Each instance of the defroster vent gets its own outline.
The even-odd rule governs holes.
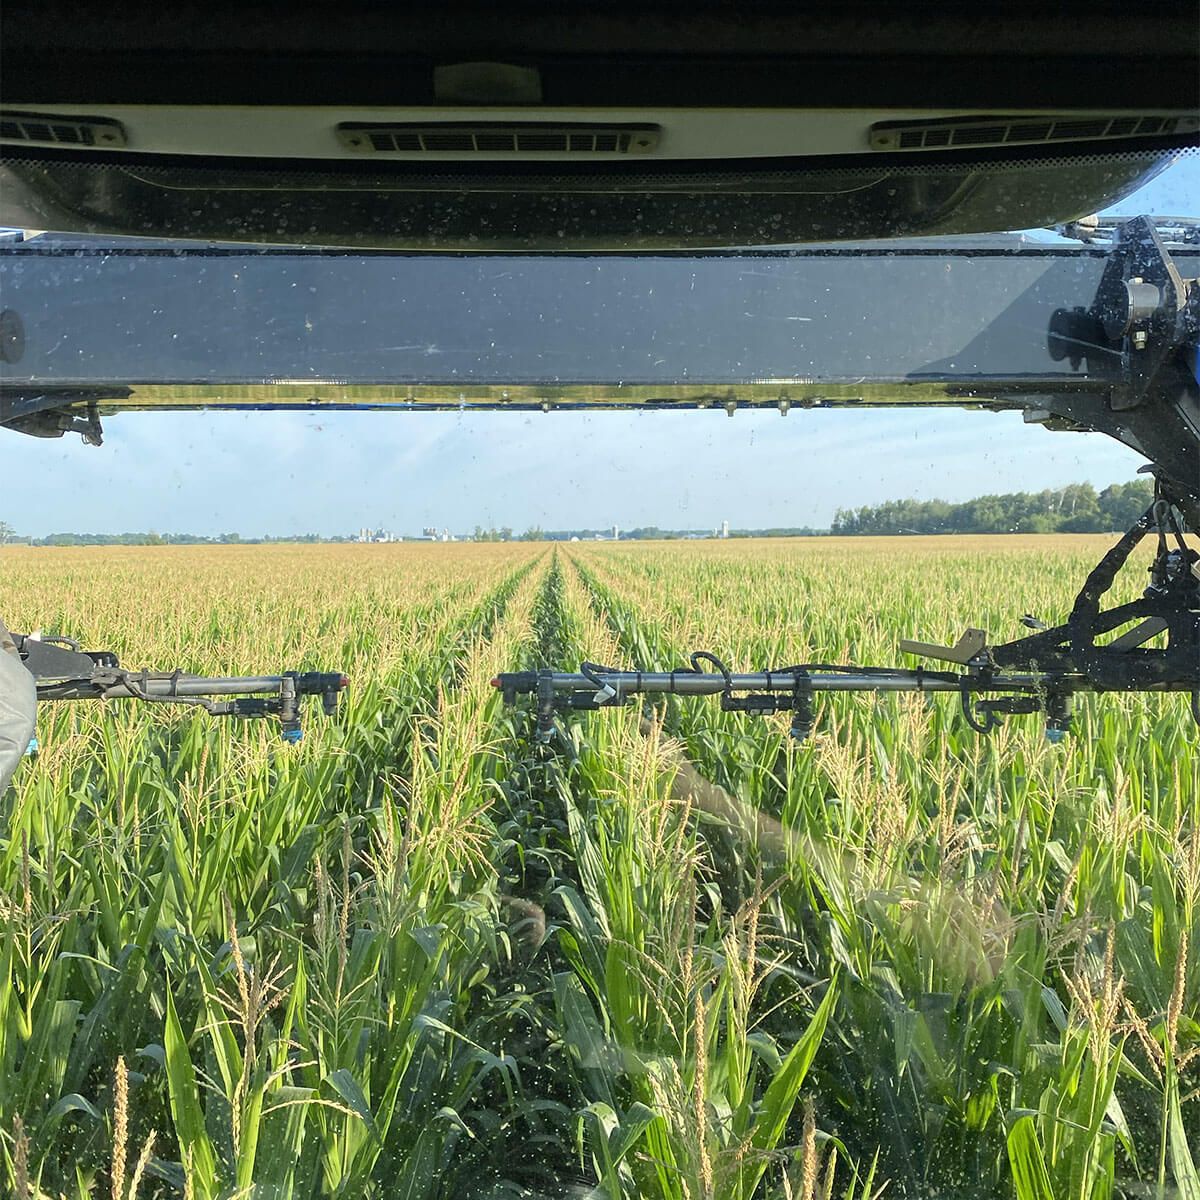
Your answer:
[[[1200,128],[1200,117],[1174,114],[1154,115],[1082,116],[1077,113],[1045,116],[952,118],[923,121],[877,123],[870,128],[870,146],[877,151],[933,150],[1060,143],[1065,142],[1121,140],[1130,138],[1171,136],[1197,132]]]
[[[50,115],[2,110],[0,114],[0,142],[50,146],[66,146],[112,148],[125,147],[126,141],[124,129],[118,121],[100,118]]]
[[[470,154],[648,154],[657,147],[660,129],[652,125],[609,125],[530,123],[448,123],[430,124],[342,124],[337,127],[338,140],[348,149],[357,153],[418,155],[435,153]]]

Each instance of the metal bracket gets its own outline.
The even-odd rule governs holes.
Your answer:
[[[82,413],[75,409],[64,407],[31,410],[24,414],[11,417],[2,424],[9,428],[38,438],[58,438],[69,432],[78,432],[85,444],[98,447],[103,444],[103,430],[96,401],[91,399]]]
[[[26,668],[42,686],[89,677],[97,668],[114,669],[119,667],[117,655],[102,651],[90,652],[81,650],[79,644],[72,639],[56,636],[41,636],[12,634],[20,657]]]
[[[1159,494],[1153,505],[1095,566],[1078,594],[1071,615],[1065,623],[989,649],[989,660],[1000,669],[1068,670],[1081,673],[1093,687],[1103,690],[1139,690],[1200,683],[1200,581],[1195,568],[1199,557],[1184,541],[1184,528],[1160,481]],[[1150,570],[1150,584],[1141,598],[1106,610],[1099,605],[1137,545],[1150,533],[1157,533],[1160,547]],[[1106,644],[1096,640],[1134,622],[1131,628]],[[1167,644],[1160,648],[1142,648],[1160,634],[1167,634]],[[1173,550],[1170,545],[1172,535],[1177,544]]]
[[[1125,411],[1139,406],[1147,397],[1161,368],[1172,351],[1194,340],[1200,327],[1200,288],[1182,276],[1154,226],[1147,217],[1137,217],[1122,225],[1117,246],[1106,263],[1092,311],[1109,345],[1121,351],[1127,367],[1127,382],[1112,389],[1111,404],[1114,411]]]
[[[1173,499],[1193,529],[1200,528],[1200,387],[1195,358],[1200,337],[1200,281],[1184,278],[1155,224],[1145,216],[1126,220],[1112,230],[1116,245],[1107,259],[1090,307],[1060,308],[1050,317],[1047,351],[1055,361],[1069,360],[1074,370],[1084,367],[1084,373],[1107,373],[1112,380],[1105,399],[1058,394],[1048,398],[1047,411],[1118,438],[1150,459],[1159,478],[1171,483]]]
[[[965,665],[971,664],[983,654],[987,645],[987,633],[983,630],[969,627],[952,647],[906,639],[900,639],[899,648],[902,653]]]

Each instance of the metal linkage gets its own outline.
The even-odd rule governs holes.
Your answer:
[[[1082,673],[1095,690],[1151,690],[1161,687],[1200,688],[1200,554],[1186,543],[1184,522],[1161,481],[1154,502],[1128,532],[1106,553],[1087,578],[1065,623],[991,649],[990,661],[1003,668],[1073,669]],[[1099,605],[1138,544],[1151,533],[1157,536],[1157,550],[1148,570],[1150,581],[1140,598],[1103,611]],[[1099,640],[1127,626],[1132,626],[1106,643]],[[1161,636],[1166,644],[1155,647],[1146,645]]]
[[[120,667],[117,657],[110,652],[81,650],[78,643],[70,638],[12,634],[22,662],[36,680],[38,701],[130,699],[142,702],[200,706],[211,715],[241,718],[277,717],[283,740],[296,743],[302,739],[301,714],[302,697],[319,696],[325,716],[335,714],[342,693],[350,680],[342,673],[298,672],[260,676],[207,677],[178,672],[131,671]]]

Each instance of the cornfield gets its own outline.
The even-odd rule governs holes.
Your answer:
[[[184,710],[108,704],[42,706],[39,745],[0,804],[0,1182],[15,1197],[632,1198],[722,1200],[955,1196],[1058,1200],[1200,1195],[1200,772],[1191,722],[1181,698],[1101,697],[1081,701],[1069,744],[1048,745],[1033,718],[1015,718],[986,740],[968,730],[951,702],[901,696],[828,698],[814,739],[791,743],[784,716],[753,720],[699,700],[606,710],[562,722],[550,747],[536,745],[530,712],[505,708],[490,681],[497,671],[595,661],[646,669],[680,665],[699,647],[745,669],[807,660],[893,663],[899,636],[951,641],[967,622],[1010,637],[1022,611],[1059,618],[1104,539],[1052,537],[640,544],[0,550],[0,612],[11,627],[74,634],[131,664],[215,674],[342,668],[353,680],[343,712],[285,746],[267,723],[225,723]]]

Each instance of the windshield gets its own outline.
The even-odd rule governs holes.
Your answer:
[[[1185,282],[1200,275],[1200,160],[1188,154],[1098,218],[1045,229],[688,253],[427,255],[14,230],[0,249],[0,462],[0,749],[14,764],[0,801],[0,1175],[14,1196],[619,1198],[1118,1197],[1200,1195],[1200,758],[1196,298]]]

